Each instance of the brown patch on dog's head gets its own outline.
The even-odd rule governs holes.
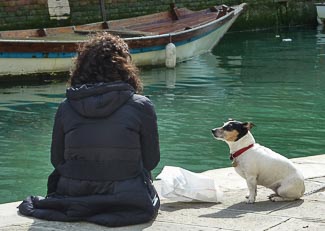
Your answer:
[[[254,124],[250,122],[244,122],[236,121],[232,119],[230,119],[221,127],[212,129],[213,136],[217,139],[230,142],[235,142],[247,134],[250,129],[254,126]]]

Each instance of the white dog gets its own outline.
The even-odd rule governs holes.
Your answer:
[[[226,142],[230,149],[230,158],[233,162],[236,172],[246,180],[249,192],[247,199],[247,203],[254,203],[255,201],[257,190],[257,185],[261,185],[271,189],[276,193],[270,195],[269,199],[273,201],[296,200],[303,196],[305,191],[304,178],[301,172],[285,157],[265,147],[255,143],[255,140],[250,131],[254,124],[247,122],[242,123],[231,119],[221,127],[212,129],[212,132],[215,138]]]

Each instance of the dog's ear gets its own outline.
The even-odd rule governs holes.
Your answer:
[[[256,125],[251,122],[245,122],[244,121],[243,126],[249,130],[250,130]]]

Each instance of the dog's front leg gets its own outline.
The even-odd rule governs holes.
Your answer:
[[[255,202],[257,191],[257,184],[256,177],[252,176],[246,179],[247,186],[248,186],[249,193],[248,197],[245,198],[247,198],[246,203],[249,203],[250,204]]]

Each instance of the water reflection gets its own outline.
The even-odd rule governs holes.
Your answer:
[[[317,32],[316,36],[317,40],[317,45],[316,49],[318,50],[318,62],[316,63],[316,67],[319,68],[324,67],[325,65],[325,30],[324,25],[319,25],[317,28]]]
[[[316,39],[317,37],[317,44],[321,46],[325,44],[325,30],[324,25],[318,25],[316,31],[317,29]],[[324,50],[323,49],[322,54],[324,54]]]
[[[154,84],[158,82],[164,82],[167,89],[170,89],[175,88],[176,80],[176,69],[174,68],[166,68],[162,67],[164,68],[156,68],[148,70],[147,70],[144,72],[147,77],[145,80],[145,84],[148,85]]]

